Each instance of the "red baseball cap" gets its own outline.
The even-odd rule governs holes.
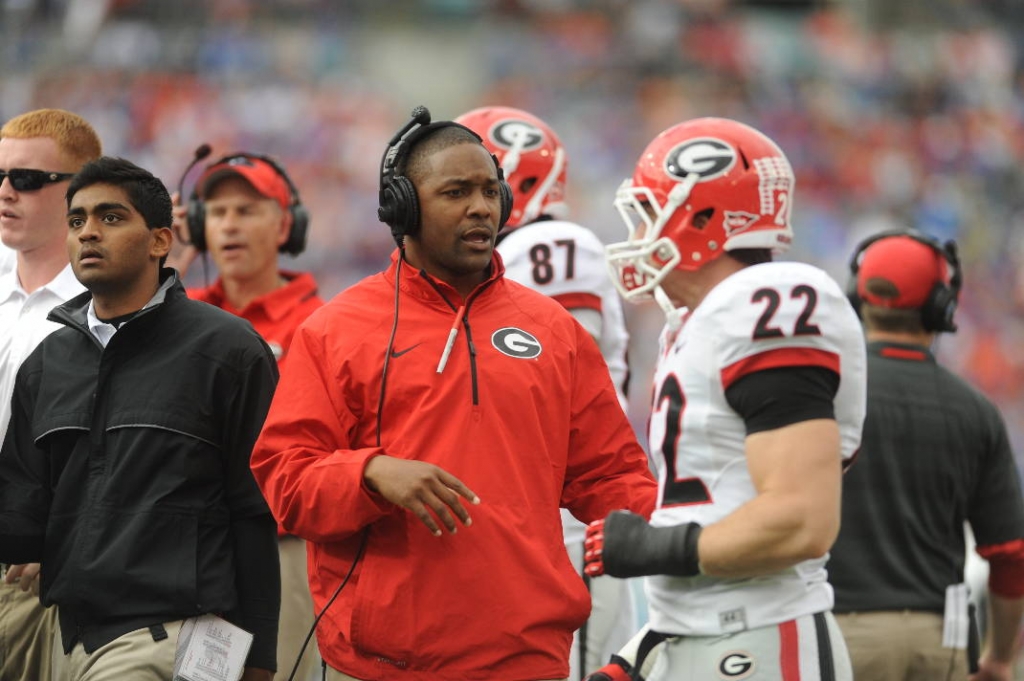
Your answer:
[[[291,192],[288,184],[279,172],[269,163],[256,157],[238,155],[229,158],[212,166],[205,171],[198,183],[200,197],[205,199],[215,184],[229,176],[236,175],[241,177],[262,195],[278,202],[285,211],[291,205]]]
[[[945,256],[934,248],[913,237],[901,235],[883,238],[869,245],[862,254],[857,272],[857,293],[864,302],[873,305],[890,308],[914,309],[923,306],[936,282],[948,282],[948,268]],[[895,297],[885,298],[867,293],[866,284],[870,279],[882,279],[891,283],[898,290]]]

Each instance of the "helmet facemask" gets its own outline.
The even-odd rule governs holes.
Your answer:
[[[662,233],[665,226],[685,202],[700,176],[693,174],[670,190],[664,205],[659,202],[654,192],[646,186],[634,186],[632,179],[625,180],[617,191],[614,204],[627,227],[629,236],[627,241],[606,245],[606,261],[613,281],[623,298],[631,302],[655,299],[661,304],[668,299],[659,286],[667,275],[680,264],[682,257],[676,243]]]

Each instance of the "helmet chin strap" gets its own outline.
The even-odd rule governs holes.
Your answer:
[[[674,305],[660,285],[653,288],[653,297],[666,316],[666,322],[670,330],[674,332],[680,329],[685,308],[679,308]]]
[[[534,221],[541,211],[541,205],[553,185],[557,180],[561,172],[565,162],[565,157],[564,150],[560,147],[556,149],[551,169],[541,184],[536,190],[528,204],[524,207],[523,214],[522,223],[528,223]]]
[[[659,234],[664,225],[675,212],[688,198],[693,188],[700,180],[700,175],[696,173],[689,173],[682,182],[677,183],[668,193],[666,203],[657,219],[655,234]],[[678,308],[670,299],[659,284],[653,288],[653,296],[663,311],[666,317],[666,323],[671,331],[678,331],[682,324],[683,312],[684,308]]]
[[[700,180],[700,175],[697,173],[689,173],[683,181],[678,183],[669,191],[666,204],[666,212],[670,216],[674,213],[676,208],[680,206],[686,201],[694,187]]]
[[[698,173],[689,173],[683,181],[676,183],[668,193],[665,203],[658,211],[654,223],[650,228],[650,233],[644,236],[649,241],[656,240],[669,220],[680,206],[684,204],[693,188],[701,180]]]

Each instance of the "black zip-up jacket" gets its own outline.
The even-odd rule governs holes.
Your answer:
[[[256,635],[246,665],[274,670],[280,590],[275,523],[248,467],[252,447],[264,421],[278,376],[273,354],[247,321],[207,304],[189,300],[174,270],[163,270],[163,284],[149,305],[120,327],[104,349],[89,330],[86,315],[92,295],[87,292],[53,309],[48,317],[66,326],[50,334],[23,363],[16,378],[11,423],[0,454],[0,560],[9,563],[42,562],[41,601],[58,605],[65,654],[80,640],[88,653],[128,631],[206,613],[217,613]]]

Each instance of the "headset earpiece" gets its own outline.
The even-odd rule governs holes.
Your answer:
[[[419,203],[415,188],[411,181],[404,176],[396,175],[389,180],[380,190],[378,214],[379,220],[389,225],[393,238],[398,242],[407,235],[415,233],[420,221]]]
[[[858,285],[856,271],[853,272],[848,281],[846,289],[846,296],[856,314],[859,320],[861,317],[861,306],[862,302],[857,289]]]
[[[951,240],[942,244],[935,239],[913,230],[880,232],[862,241],[855,250],[850,262],[850,276],[845,294],[860,318],[862,302],[858,290],[858,275],[863,254],[873,244],[883,239],[901,236],[908,237],[928,246],[938,254],[944,257],[951,272],[948,284],[943,281],[936,282],[920,308],[923,328],[928,331],[941,332],[955,332],[957,328],[954,319],[962,283],[962,271],[956,243]]]
[[[269,156],[246,153],[236,153],[224,157],[206,167],[208,172],[210,168],[238,159],[246,159],[257,160],[267,164],[278,174],[288,187],[290,196],[290,203],[287,209],[291,217],[291,224],[288,237],[278,248],[279,252],[297,255],[303,252],[306,246],[310,217],[308,210],[302,203],[297,188],[283,167]],[[208,249],[205,238],[205,202],[199,197],[198,185],[193,190],[188,202],[186,218],[190,241],[202,253]]]
[[[290,211],[292,218],[292,223],[289,232],[288,239],[279,247],[279,251],[293,255],[297,255],[303,252],[305,249],[310,221],[310,217],[308,209],[302,203],[293,203],[290,207]],[[297,194],[293,193],[293,197],[298,200]]]
[[[401,246],[405,236],[417,234],[420,224],[420,208],[415,187],[409,179],[399,173],[417,142],[441,128],[456,127],[468,132],[482,144],[482,138],[472,129],[453,121],[431,122],[429,112],[425,107],[419,106],[413,110],[410,120],[391,139],[381,161],[380,173],[378,219],[388,225],[397,244]],[[496,156],[491,154],[498,175],[500,208],[498,231],[502,229],[511,215],[513,203],[513,193],[509,184],[505,181],[503,172]]]
[[[499,220],[498,230],[503,229],[510,217],[513,207],[514,196],[513,191],[510,185],[505,179],[504,172],[496,155],[491,153],[492,159],[496,167],[499,181],[499,189],[501,210]]]

